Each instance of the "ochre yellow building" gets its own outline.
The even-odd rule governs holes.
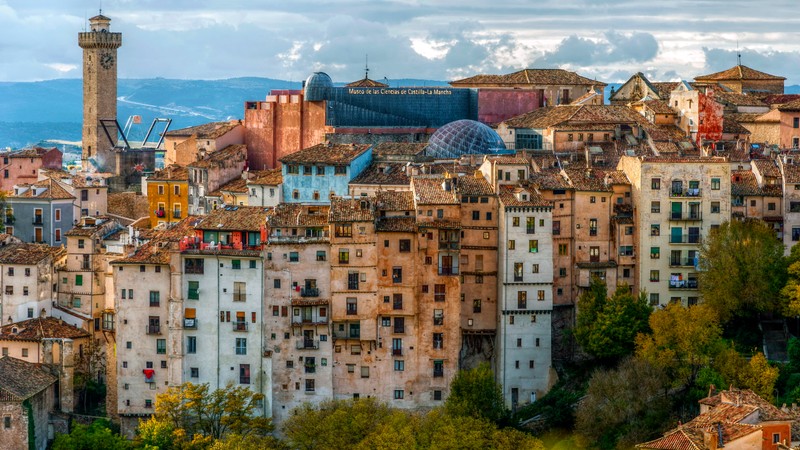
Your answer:
[[[147,179],[147,194],[151,224],[154,228],[160,223],[174,223],[178,222],[187,216],[188,204],[188,172],[186,168],[176,165],[171,165],[155,173]]]

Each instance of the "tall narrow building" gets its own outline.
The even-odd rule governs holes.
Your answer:
[[[116,119],[117,111],[116,97],[117,93],[117,50],[122,44],[122,33],[110,31],[110,18],[100,14],[89,19],[90,30],[79,34],[78,42],[83,51],[83,117],[82,140],[82,170],[89,170],[91,165],[102,167],[106,164],[107,158],[116,143],[117,137],[116,129],[109,129],[108,134],[104,131],[100,121],[107,119]]]

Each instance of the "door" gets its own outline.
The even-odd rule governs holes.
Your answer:
[[[312,321],[312,312],[313,312],[311,307],[305,307],[303,308],[302,309],[302,322],[307,323],[313,322]]]
[[[43,241],[43,237],[42,228],[35,228],[35,235],[34,239],[36,243],[41,242]]]
[[[681,219],[682,211],[682,203],[680,202],[672,202],[671,205],[671,219],[676,220],[677,220]]]

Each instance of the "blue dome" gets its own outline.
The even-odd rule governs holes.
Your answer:
[[[307,78],[304,84],[304,99],[307,101],[319,101],[324,100],[328,89],[333,87],[333,82],[329,75],[323,72],[316,72]]]
[[[447,124],[437,130],[429,139],[426,154],[438,159],[456,159],[462,155],[479,154],[489,154],[504,153],[508,150],[498,133],[485,124],[471,120],[458,120]]]

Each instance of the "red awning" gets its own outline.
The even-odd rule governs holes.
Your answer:
[[[147,379],[148,378],[152,378],[154,375],[154,370],[152,369],[144,369],[143,372]]]

